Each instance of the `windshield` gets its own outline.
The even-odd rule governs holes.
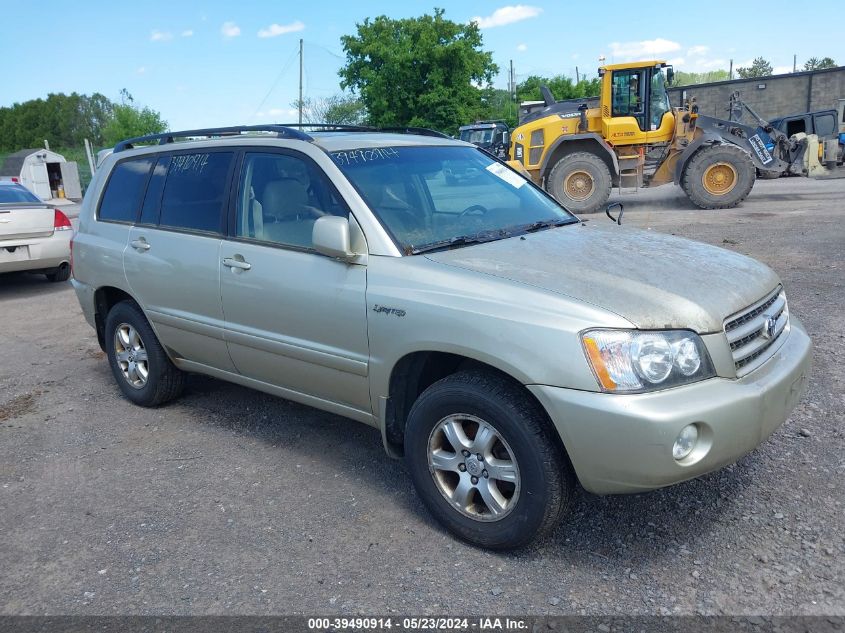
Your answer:
[[[469,142],[478,145],[486,145],[490,144],[493,138],[494,129],[489,128],[487,129],[463,130],[460,135],[460,139],[466,142]]]
[[[523,177],[480,150],[468,147],[412,147],[402,146],[333,152],[331,156],[406,254],[502,238],[526,232],[579,221],[575,217]]]
[[[42,201],[28,190],[20,185],[0,185],[0,203],[41,203]]]

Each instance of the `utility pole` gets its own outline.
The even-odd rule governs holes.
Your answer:
[[[730,63],[729,78],[731,81],[733,78],[733,59],[730,59]]]
[[[298,112],[298,121],[300,126],[302,124],[303,114],[303,39],[300,38],[299,43],[299,89]]]
[[[793,73],[797,72],[797,54],[794,54],[793,65]]]
[[[580,83],[580,78],[579,69],[577,65],[576,66],[575,68],[576,72],[576,84],[579,83]]]
[[[513,65],[513,61],[511,58],[510,62],[509,79],[509,103],[512,104],[516,101],[515,89],[514,76]],[[510,116],[511,108],[509,104],[508,111]]]

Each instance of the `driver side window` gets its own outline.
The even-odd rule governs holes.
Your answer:
[[[264,153],[246,153],[241,171],[237,210],[237,237],[308,249],[312,248],[312,230],[317,218],[326,215],[348,216],[348,210],[329,185],[324,174],[309,161],[292,155]]]

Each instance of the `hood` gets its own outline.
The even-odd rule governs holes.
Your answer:
[[[427,255],[433,261],[526,284],[583,301],[616,313],[641,329],[681,328],[706,333],[722,331],[724,319],[750,305],[775,288],[779,282],[777,275],[765,265],[750,258],[724,249],[669,235],[624,227],[589,224],[570,225],[526,235]]]

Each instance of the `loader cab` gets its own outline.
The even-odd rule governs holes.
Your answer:
[[[666,87],[667,79],[672,73],[671,67],[662,62],[642,62],[635,64],[622,64],[607,66],[598,70],[602,80],[601,104],[603,137],[614,145],[628,145],[667,142],[673,137],[674,121]]]

